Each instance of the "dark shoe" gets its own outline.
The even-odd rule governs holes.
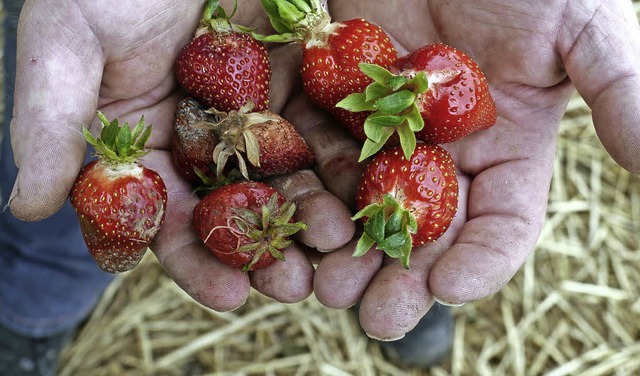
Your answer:
[[[0,376],[55,376],[58,365],[59,355],[66,344],[70,341],[73,336],[72,330],[47,337],[37,338],[26,337],[7,328],[0,324]]]
[[[396,341],[385,342],[381,341],[379,343],[381,349],[386,358],[390,361],[400,366],[423,369],[427,369],[440,363],[450,354],[453,342],[454,324],[450,307],[435,303],[428,313],[419,322],[415,328],[406,334],[403,338]]]

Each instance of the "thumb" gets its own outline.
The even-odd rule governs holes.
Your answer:
[[[567,52],[563,57],[567,72],[578,91],[592,110],[592,114],[597,133],[601,141],[614,160],[624,168],[633,173],[640,173],[640,129],[637,125],[640,121],[640,30],[636,13],[631,2],[625,1],[606,2],[590,13],[583,7],[573,10],[571,16],[575,21],[583,18],[584,22],[570,22],[566,24],[575,26],[575,30],[568,30],[567,35],[577,36],[574,40],[571,36],[561,44],[561,49]]]
[[[18,25],[16,72],[13,117],[11,124],[11,140],[16,164],[19,170],[9,203],[12,213],[18,218],[31,221],[43,219],[55,213],[64,203],[84,160],[86,149],[86,144],[80,131],[83,125],[88,126],[94,116],[103,68],[102,54],[97,40],[73,2],[63,2],[55,7],[44,6],[40,1],[25,2]]]

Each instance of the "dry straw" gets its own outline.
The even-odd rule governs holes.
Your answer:
[[[429,372],[401,369],[385,361],[376,345],[369,342],[360,330],[351,312],[324,308],[312,297],[298,304],[280,304],[255,292],[244,306],[234,312],[218,313],[204,308],[185,295],[163,272],[153,257],[148,257],[135,270],[116,279],[106,292],[92,315],[63,354],[60,375],[329,375],[538,375],[559,376],[640,375],[640,257],[638,236],[640,228],[640,180],[617,166],[603,149],[594,132],[589,109],[576,94],[570,102],[561,127],[546,223],[536,250],[510,283],[495,296],[454,309],[456,333],[453,351],[445,363]],[[640,3],[634,1],[635,8],[640,13]]]

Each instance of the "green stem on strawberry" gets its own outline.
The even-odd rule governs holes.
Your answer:
[[[126,163],[133,163],[149,152],[144,148],[151,134],[151,126],[145,126],[143,115],[132,131],[126,122],[121,126],[116,118],[110,122],[102,112],[98,111],[97,115],[103,126],[100,137],[96,139],[87,128],[83,128],[83,134],[87,142],[94,148],[96,152],[105,162],[113,164]]]
[[[302,222],[291,222],[296,210],[296,204],[292,202],[286,202],[278,207],[278,196],[274,193],[269,199],[266,205],[262,206],[262,211],[259,213],[243,208],[233,208],[237,216],[233,218],[235,223],[239,230],[253,241],[238,248],[238,252],[255,252],[252,260],[243,267],[243,271],[248,271],[261,257],[266,252],[270,253],[275,259],[283,261],[286,260],[281,250],[290,246],[293,242],[288,238],[301,230],[306,230],[307,226]]]
[[[264,42],[272,42],[281,43],[298,42],[306,44],[315,44],[319,40],[326,40],[334,27],[339,27],[339,24],[331,24],[331,18],[327,11],[323,8],[319,0],[260,0],[269,17],[272,26],[277,33],[269,36],[254,33],[255,38]]]
[[[362,149],[359,161],[364,160],[378,152],[392,135],[397,132],[405,158],[409,159],[416,147],[416,138],[415,134],[424,128],[424,120],[420,113],[417,102],[420,95],[427,92],[429,83],[426,74],[421,72],[411,78],[394,74],[379,65],[362,63],[358,65],[362,72],[374,81],[361,93],[355,93],[348,96],[336,104],[337,107],[353,112],[369,111],[373,113],[365,119],[364,130],[367,137]]]
[[[229,15],[221,5],[219,0],[207,0],[204,9],[200,24],[200,26],[196,32],[196,36],[213,30],[219,33],[238,31],[249,31],[247,28],[231,23],[230,20],[235,14],[237,10],[237,0],[234,3],[234,9]]]
[[[390,257],[400,259],[403,266],[407,269],[409,268],[410,256],[412,248],[412,238],[411,233],[415,232],[417,228],[417,223],[415,218],[409,210],[403,208],[397,200],[390,193],[383,196],[383,202],[370,204],[361,210],[352,217],[352,221],[366,217],[367,219],[364,225],[364,231],[357,243],[353,256],[358,257],[363,255],[374,246],[378,249],[383,251]]]

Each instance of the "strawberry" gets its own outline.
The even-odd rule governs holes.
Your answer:
[[[180,101],[176,114],[173,131],[171,148],[173,161],[180,175],[186,180],[191,183],[196,184],[202,183],[200,175],[209,177],[213,176],[212,168],[214,168],[213,153],[215,146],[219,141],[218,136],[212,131],[194,126],[202,122],[216,123],[221,119],[207,112],[194,98],[188,97]]]
[[[434,241],[446,232],[457,211],[458,186],[454,164],[448,152],[440,146],[423,143],[418,143],[409,161],[405,159],[403,150],[399,146],[381,151],[369,163],[359,183],[356,199],[356,206],[359,211],[352,218],[364,221],[364,231],[357,244],[354,256],[361,256],[374,246],[383,251],[390,257],[400,259],[404,267],[408,268],[412,248]]]
[[[257,112],[251,112],[251,102],[239,110],[226,113],[211,109],[207,111],[214,114],[222,120],[216,123],[201,123],[199,127],[212,130],[220,139],[213,152],[213,159],[217,166],[217,172],[219,176],[226,167],[230,157],[234,157],[242,174],[246,179],[250,179],[249,172],[253,174],[253,179],[258,179],[283,174],[311,166],[316,159],[313,152],[292,124],[281,116],[268,110]]]
[[[322,6],[319,0],[262,0],[263,6],[269,15],[272,24],[277,33],[269,36],[258,36],[258,39],[271,42],[295,42],[300,44],[303,52],[301,71],[303,87],[305,92],[313,103],[332,114],[339,121],[347,126],[353,123],[349,119],[355,115],[334,106],[349,94],[361,92],[373,81],[359,69],[358,63],[369,63],[389,67],[397,58],[397,53],[389,37],[380,27],[362,19],[355,19],[333,22],[327,11]],[[361,134],[361,129],[348,127],[352,133]]]
[[[282,250],[291,244],[289,237],[306,228],[302,222],[292,222],[296,207],[294,203],[286,201],[283,195],[267,184],[259,182],[241,182],[222,186],[212,191],[197,204],[193,212],[193,223],[199,237],[219,260],[228,265],[248,271],[264,268],[279,260],[285,260]]]
[[[374,81],[363,92],[351,95],[336,105],[349,111],[370,113],[364,123],[351,125],[355,127],[363,127],[367,137],[361,156],[362,160],[372,155],[383,147],[396,130],[407,159],[412,153],[417,139],[428,143],[439,144],[454,142],[474,132],[489,128],[495,124],[497,117],[496,107],[490,92],[486,77],[478,65],[465,53],[450,46],[441,43],[424,46],[398,59],[387,69],[382,66],[366,64],[359,65],[363,72]]]
[[[253,102],[257,111],[268,109],[271,74],[271,69],[266,48],[262,43],[258,41],[243,27],[233,24],[229,20],[233,15],[228,16],[217,0],[207,0],[202,19],[193,39],[180,51],[175,64],[176,77],[181,86],[192,96],[206,107],[213,107],[220,111],[238,110],[250,100]]]
[[[148,152],[143,148],[151,133],[151,127],[144,126],[144,116],[131,131],[127,123],[119,126],[117,119],[109,122],[102,113],[98,112],[98,116],[103,125],[101,136],[96,140],[87,129],[82,129],[87,142],[95,148],[99,158],[86,164],[77,177],[70,194],[70,201],[77,213],[83,237],[91,254],[101,269],[111,273],[125,272],[136,266],[143,256],[163,222],[167,201],[167,192],[163,180],[156,172],[138,164],[137,159]]]

